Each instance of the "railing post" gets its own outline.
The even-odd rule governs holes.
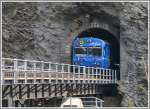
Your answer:
[[[108,83],[110,83],[110,69],[108,69]]]
[[[104,69],[105,81],[106,84],[107,82],[107,69]]]
[[[111,70],[111,83],[113,83],[113,70]]]
[[[5,69],[5,59],[2,59],[2,69],[6,70]]]
[[[41,61],[41,71],[44,71],[44,63],[45,62]]]
[[[94,83],[94,67],[92,67],[92,83]]]
[[[5,67],[5,59],[2,59],[2,72],[1,77],[2,75],[1,79],[2,77],[1,81],[2,85],[4,81],[4,75],[5,71],[4,73]]]
[[[115,71],[115,84],[116,82],[116,69]]]
[[[81,79],[80,72],[80,66],[78,66],[78,80],[79,78],[78,82],[80,83],[81,82],[80,79]]]
[[[64,73],[64,65],[62,64],[61,63],[62,67],[62,73]]]
[[[90,83],[90,68],[88,66],[88,75],[87,73],[88,77],[88,83]]]
[[[51,70],[51,63],[49,63],[49,73]]]
[[[75,75],[75,65],[73,65],[73,71]]]
[[[51,63],[48,63],[49,67],[48,70],[49,72],[48,71],[49,75],[49,83],[51,83]]]
[[[61,64],[62,68],[61,75],[62,73],[62,83],[64,83],[64,64]]]
[[[69,65],[67,65],[68,73],[67,75],[68,79],[67,78],[69,84],[70,82],[70,69]]]
[[[109,83],[109,71],[110,70],[106,69],[106,83]]]
[[[33,62],[33,71],[36,71],[36,62]]]
[[[103,83],[106,83],[107,79],[107,76],[106,71],[107,70],[103,69]]]
[[[56,62],[55,67],[56,68],[55,71],[57,74],[58,70],[58,64]]]
[[[98,83],[98,68],[95,68],[96,72],[95,76],[96,75],[96,77],[95,77],[96,79],[96,83]]]
[[[99,72],[98,76],[99,74],[99,83],[101,83],[101,71],[102,69],[100,67]]]
[[[17,70],[18,68],[18,60],[16,59],[14,59],[14,70]]]
[[[41,61],[41,73],[42,79],[42,83],[44,83],[44,74],[45,76],[44,72],[45,74],[44,69],[44,63],[45,62]]]
[[[111,83],[111,69],[109,69],[109,83]]]
[[[24,60],[24,69],[26,72],[27,68],[27,60]]]
[[[70,73],[70,66],[68,65],[67,64],[68,68],[68,73]]]
[[[16,59],[14,59],[14,85],[16,83],[17,79],[18,67],[18,60]]]
[[[104,72],[105,74],[104,69],[102,69],[102,71],[101,76],[102,74],[101,79],[103,84],[104,82],[104,75],[105,77]]]
[[[73,83],[75,83],[75,76],[74,69],[74,65],[72,65],[71,68],[73,80],[72,79]]]
[[[65,65],[61,64],[62,68],[61,73],[62,79],[62,83],[64,83],[64,66]]]
[[[69,81],[70,78],[68,77],[70,77],[68,72],[66,72],[66,77],[67,75],[66,79],[67,77],[67,83],[69,83],[70,79]]]
[[[25,85],[27,82],[27,60],[24,60],[24,66],[25,78]]]
[[[111,83],[114,83],[114,70],[112,70],[112,79]]]
[[[94,98],[96,99],[96,109],[98,107],[97,103],[97,101],[98,103],[97,98]]]
[[[102,100],[100,100],[100,107],[102,107]]]
[[[83,67],[83,83],[85,83],[86,75],[86,67]]]
[[[72,65],[73,72],[74,80],[74,84],[76,81],[76,74],[75,69],[75,65]]]

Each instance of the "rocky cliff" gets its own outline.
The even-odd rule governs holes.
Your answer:
[[[114,32],[116,28],[115,37],[118,41],[120,45],[120,74],[121,78],[119,82],[119,86],[118,89],[123,98],[121,104],[123,106],[139,106],[143,107],[148,105],[147,96],[147,79],[146,75],[147,70],[148,38],[148,33],[147,35],[148,27],[147,23],[148,18],[148,14],[147,3],[96,3],[80,3],[82,2],[74,3],[25,3],[3,3],[2,12],[2,23],[3,29],[2,33],[3,57],[41,60],[46,61],[70,63],[70,50],[71,42],[82,30],[86,30],[87,25],[90,25],[94,22],[99,25],[99,29],[104,27],[100,27],[101,23],[105,23],[111,27],[107,30]]]
[[[122,76],[121,75],[122,80],[126,80],[124,82],[120,84],[120,91],[121,91],[128,94],[123,95],[125,96],[124,97],[122,103],[125,106],[147,106],[147,78],[148,80],[147,72],[149,71],[147,71],[148,43],[147,39],[148,41],[147,18],[147,5],[144,3],[128,3],[124,4],[121,5],[123,5],[122,14],[120,14],[120,52],[121,72],[120,72]]]

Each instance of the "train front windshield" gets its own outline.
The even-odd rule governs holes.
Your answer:
[[[87,52],[86,48],[82,47],[77,47],[79,48],[75,48],[75,54],[78,55],[85,55]]]
[[[100,57],[102,54],[102,49],[99,47],[91,47],[87,48],[83,47],[77,47],[79,48],[75,48],[75,54],[78,55],[86,55],[87,54],[92,56],[96,56]]]
[[[88,48],[88,55],[96,56],[100,57],[102,52],[100,51],[102,51],[100,47],[90,47],[92,48]]]

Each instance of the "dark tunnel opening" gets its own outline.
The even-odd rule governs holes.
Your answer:
[[[110,32],[106,30],[99,28],[92,28],[88,29],[79,33],[77,37],[74,39],[79,38],[89,37],[94,38],[98,38],[104,41],[109,43],[111,46],[110,54],[112,58],[110,65],[111,63],[110,69],[117,70],[118,70],[117,73],[117,79],[120,80],[120,40],[119,36],[115,36]],[[107,85],[103,84],[105,85],[99,85],[99,83],[96,87],[96,91],[97,95],[95,96],[99,97],[101,96],[105,98],[103,99],[117,99],[118,95],[119,97],[118,89],[118,85],[114,84]],[[118,103],[119,105],[119,100]],[[107,103],[106,105],[108,105]]]
[[[113,34],[108,31],[105,30],[100,28],[92,28],[85,30],[78,34],[77,38],[91,37],[98,38],[107,42],[111,45],[111,49],[110,53],[112,54],[110,54],[112,58],[111,61],[111,67],[109,68],[117,70],[121,71],[120,70],[120,46],[119,37],[114,36]],[[118,77],[117,75],[118,80],[120,80],[120,73],[118,73]]]

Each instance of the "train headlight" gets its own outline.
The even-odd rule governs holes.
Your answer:
[[[79,42],[80,45],[83,45],[84,43],[83,39],[82,41],[81,39]]]

